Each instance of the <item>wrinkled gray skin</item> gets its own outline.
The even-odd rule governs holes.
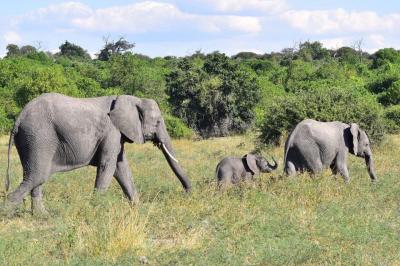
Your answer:
[[[125,95],[82,99],[69,97],[54,93],[42,95],[28,103],[24,108],[19,116],[11,133],[8,153],[10,166],[10,151],[14,141],[23,167],[23,181],[17,189],[8,195],[5,205],[12,209],[19,204],[29,192],[32,198],[32,212],[46,213],[42,200],[42,186],[53,173],[67,171],[88,165],[97,166],[95,186],[95,191],[106,191],[114,175],[127,198],[132,202],[136,202],[138,197],[124,150],[125,142],[143,143],[149,139],[161,149],[167,161],[187,192],[191,189],[190,181],[182,169],[174,158],[174,153],[168,133],[158,105],[154,100]],[[7,191],[9,186],[9,168],[6,183]]]
[[[364,158],[371,180],[375,181],[376,177],[370,143],[367,135],[357,124],[353,123],[349,125],[338,121],[332,122],[321,122],[310,119],[306,119],[298,124],[288,138],[285,144],[285,166],[284,170],[287,175],[295,175],[299,171],[309,171],[312,173],[316,173],[320,171],[324,168],[330,167],[333,173],[342,175],[347,183],[349,180],[349,174],[347,166],[347,157],[349,152],[359,157]]]
[[[219,188],[225,187],[229,184],[235,184],[242,180],[251,178],[255,175],[257,175],[261,172],[265,172],[269,173],[276,169],[278,165],[273,158],[274,165],[272,165],[264,158],[262,156],[250,154],[247,154],[241,158],[235,157],[227,157],[220,161],[216,168],[216,175],[218,187]]]

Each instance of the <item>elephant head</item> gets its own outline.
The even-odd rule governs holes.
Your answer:
[[[267,173],[271,172],[276,169],[278,165],[274,158],[273,160],[275,165],[270,164],[264,157],[258,155],[250,154],[246,154],[245,156],[247,164],[251,171],[255,174],[257,174],[261,172],[267,172]]]
[[[111,121],[118,130],[127,138],[129,142],[141,143],[150,140],[159,147],[162,151],[171,168],[180,181],[186,191],[190,191],[191,187],[190,181],[176,159],[169,135],[158,105],[154,100],[148,99],[143,99],[132,96],[123,95],[117,97],[114,104],[114,108],[109,113]]]
[[[376,180],[376,175],[375,173],[373,160],[371,148],[369,139],[367,135],[364,131],[360,129],[358,125],[354,123],[351,123],[350,126],[350,137],[349,135],[350,141],[349,140],[350,146],[350,152],[356,156],[364,158],[371,180],[374,181]]]

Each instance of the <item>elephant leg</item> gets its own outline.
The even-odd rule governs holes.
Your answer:
[[[31,190],[31,206],[32,214],[37,215],[48,215],[48,213],[44,206],[43,201],[42,188],[42,184]]]
[[[233,183],[233,181],[231,177],[223,176],[219,177],[218,176],[217,185],[217,189],[220,190],[224,190],[228,188],[231,183]]]
[[[50,175],[50,171],[42,169],[37,169],[33,170],[24,170],[24,177],[22,182],[17,189],[8,195],[7,199],[7,203],[10,207],[10,211],[12,211],[21,203],[28,193],[31,193],[31,196],[34,197],[40,195],[39,201],[41,201],[41,189],[37,187],[39,187],[47,180]],[[37,167],[40,168],[45,168],[43,167]],[[35,189],[38,188],[38,190]]]
[[[330,168],[332,172],[333,175],[337,175],[339,172],[336,165],[336,161],[334,161],[330,166]]]
[[[338,172],[342,175],[346,183],[350,182],[349,181],[349,173],[346,165],[343,165],[338,168]]]
[[[286,163],[285,169],[285,173],[289,176],[295,176],[296,174],[296,169],[294,164],[292,163],[294,162],[288,161]]]
[[[347,166],[347,154],[339,154],[336,159],[335,166],[335,168],[338,173],[342,175],[346,183],[350,182],[349,181],[349,174]]]
[[[121,187],[126,197],[132,202],[137,203],[139,199],[137,191],[134,185],[130,167],[129,167],[123,148],[118,157],[116,168],[114,175],[114,176]]]
[[[97,171],[95,185],[95,190],[99,192],[106,192],[110,184],[114,173],[116,169],[116,165],[114,161],[108,160],[110,161],[102,161],[97,168]]]
[[[235,173],[233,173],[231,177],[231,183],[234,184],[238,184],[241,180],[241,178],[239,174]]]
[[[116,170],[116,166],[118,158],[118,154],[123,151],[122,146],[120,142],[120,133],[116,131],[113,132],[103,140],[99,147],[99,157],[97,163],[97,169],[95,185],[95,191],[102,192],[106,192],[112,180],[112,178]]]
[[[308,166],[311,171],[312,176],[313,175],[319,172],[323,169],[323,165],[320,159],[319,158],[315,160],[310,160],[307,162]]]

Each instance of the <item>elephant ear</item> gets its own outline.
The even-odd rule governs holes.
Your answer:
[[[142,125],[138,109],[135,103],[131,98],[131,96],[124,95],[118,96],[115,102],[114,107],[110,112],[109,115],[112,122],[117,129],[131,141],[140,144],[144,143],[144,138],[142,129]]]
[[[354,156],[358,154],[358,144],[359,126],[355,123],[351,123],[350,126],[350,131],[352,136],[352,140]]]
[[[249,168],[254,174],[258,174],[260,171],[259,172],[259,167],[257,165],[257,159],[255,155],[251,154],[246,154],[245,156],[247,164]]]

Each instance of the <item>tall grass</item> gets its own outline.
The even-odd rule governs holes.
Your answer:
[[[376,185],[371,184],[363,160],[349,156],[350,183],[346,185],[340,177],[335,178],[327,171],[313,178],[305,174],[294,178],[282,177],[283,147],[264,150],[262,154],[276,157],[280,166],[276,172],[262,175],[249,182],[243,183],[224,192],[216,191],[214,172],[218,161],[228,155],[240,156],[254,149],[252,136],[239,136],[199,141],[180,140],[174,142],[177,157],[193,182],[193,193],[186,195],[159,150],[150,144],[140,145],[126,145],[128,156],[140,195],[140,203],[132,209],[114,180],[107,193],[100,195],[92,194],[96,170],[92,166],[69,172],[56,174],[44,185],[46,206],[51,214],[48,218],[32,217],[29,211],[29,197],[13,218],[0,217],[0,265],[45,265],[49,264],[74,265],[133,265],[145,262],[154,265],[165,264],[224,265],[296,264],[317,265],[343,264],[348,265],[400,265],[400,136],[390,136],[382,145],[374,150],[378,180]],[[21,181],[21,169],[17,154],[14,148],[12,167],[12,189]],[[0,140],[0,167],[5,175],[6,163],[7,138],[3,136]]]

